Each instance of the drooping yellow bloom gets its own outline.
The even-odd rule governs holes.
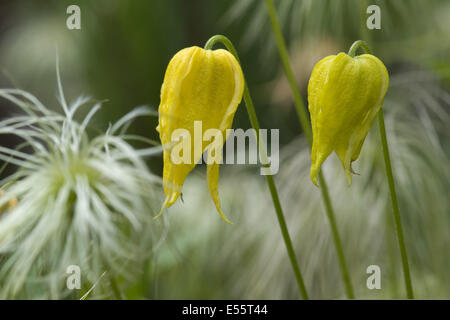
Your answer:
[[[227,137],[226,130],[231,128],[235,112],[242,99],[244,87],[244,77],[239,63],[232,54],[223,49],[213,50],[207,50],[197,47],[190,47],[179,51],[171,60],[166,71],[161,91],[161,101],[159,107],[159,124],[157,128],[164,150],[163,186],[166,197],[160,214],[177,200],[181,193],[183,184],[188,174],[200,160],[204,151],[208,150],[207,179],[211,196],[219,213],[225,221],[229,222],[221,211],[218,191],[219,169],[219,161],[210,161],[215,152],[215,159],[222,157],[221,149]],[[221,140],[217,136],[213,139],[204,141],[202,132],[206,133],[210,129],[216,129],[221,135]],[[180,154],[178,148],[174,145],[182,141],[184,148]],[[175,160],[174,154],[181,157],[183,161]],[[201,132],[197,132],[199,122]]]
[[[358,158],[364,141],[374,119],[381,107],[388,87],[389,80],[388,73],[383,63],[375,56],[368,54],[364,54],[353,58],[345,53],[326,57],[317,63],[313,70],[308,86],[308,99],[313,135],[311,177],[313,183],[317,185],[317,175],[322,164],[332,151],[335,151],[341,161],[349,181],[351,184],[351,163]]]

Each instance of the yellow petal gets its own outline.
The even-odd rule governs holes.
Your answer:
[[[311,177],[313,183],[317,185],[317,175],[323,162],[334,150],[341,161],[349,181],[351,184],[351,163],[357,159],[359,155],[366,136],[376,115],[380,109],[387,89],[389,80],[387,71],[383,63],[373,55],[365,54],[353,58],[344,53],[323,58],[314,68],[308,86],[308,98],[313,134]]]
[[[222,211],[220,205],[220,200],[218,192],[219,169],[219,164],[213,163],[207,165],[207,177],[209,190],[212,198],[214,202],[216,208],[219,214],[227,223],[232,224],[226,217]]]
[[[162,210],[166,207],[170,207],[177,199],[181,193],[182,187],[187,176],[201,159],[203,153],[211,142],[203,141],[202,133],[210,129],[220,130],[225,135],[226,129],[230,129],[237,108],[242,98],[244,86],[244,78],[239,64],[232,54],[223,49],[213,50],[207,50],[197,47],[191,47],[179,51],[171,60],[167,69],[161,91],[161,102],[159,108],[159,123],[157,128],[164,149],[163,160],[164,164],[163,173],[163,185],[166,198]],[[190,160],[182,163],[175,163],[171,157],[172,150],[179,141],[175,141],[171,138],[175,131],[181,129],[190,135],[189,148],[190,154],[184,154],[185,148],[182,153]],[[196,121],[201,121],[201,131],[197,132],[194,125]],[[215,198],[214,200],[220,214],[220,206]]]

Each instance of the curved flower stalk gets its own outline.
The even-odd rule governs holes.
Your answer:
[[[368,54],[352,57],[342,52],[337,55],[327,56],[317,63],[313,70],[308,86],[308,100],[313,134],[311,174],[312,181],[318,187],[317,176],[323,161],[335,150],[343,166],[349,182],[351,184],[353,171],[350,164],[358,158],[364,141],[375,117],[380,109],[387,91],[389,82],[389,77],[385,66],[377,57]]]
[[[160,238],[164,225],[153,221],[152,217],[157,210],[159,179],[149,171],[141,157],[159,153],[162,148],[154,147],[138,150],[129,145],[125,129],[137,116],[154,114],[149,109],[141,107],[129,113],[103,133],[92,139],[88,137],[86,130],[93,115],[99,110],[101,103],[95,105],[80,124],[73,119],[77,110],[88,102],[88,98],[80,98],[69,106],[65,101],[58,75],[61,102],[65,115],[50,110],[36,98],[25,91],[13,89],[0,89],[0,95],[22,109],[23,114],[0,121],[0,134],[15,134],[25,142],[15,150],[0,146],[0,159],[18,167],[17,172],[0,181],[0,185],[8,184],[7,191],[0,200],[0,208],[15,198],[20,200],[13,209],[0,215],[0,298],[58,298],[84,294],[93,284],[97,284],[88,297],[111,297],[111,285],[116,289],[117,278],[125,284],[141,273],[143,264]],[[69,291],[66,285],[68,268],[71,264],[80,267],[82,291]],[[26,152],[19,150],[25,147],[31,152]],[[116,290],[116,298],[120,298],[120,293]]]
[[[207,169],[207,179],[211,196],[220,215],[226,222],[230,223],[221,210],[218,192],[219,166],[222,160],[222,148],[227,138],[226,131],[231,128],[235,112],[242,99],[244,88],[243,74],[239,64],[232,54],[223,49],[213,50],[207,50],[197,47],[190,47],[180,51],[173,57],[168,65],[161,91],[161,102],[159,108],[159,124],[156,130],[160,133],[160,137],[164,150],[163,184],[166,197],[160,213],[161,215],[165,208],[171,206],[181,194],[183,184],[187,176],[201,159],[204,151],[208,150]],[[209,141],[204,141],[202,129],[207,134],[212,131],[213,135]],[[173,159],[180,154],[179,145],[186,146],[181,152],[181,159]]]

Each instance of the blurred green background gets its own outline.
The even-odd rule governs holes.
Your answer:
[[[158,108],[160,90],[166,66],[173,55],[182,48],[194,45],[203,47],[208,38],[216,34],[224,34],[233,41],[240,55],[242,64],[263,128],[280,128],[280,142],[283,147],[280,174],[275,177],[280,189],[302,268],[313,298],[340,298],[344,295],[333,247],[318,191],[312,187],[308,177],[309,156],[293,106],[291,94],[283,74],[263,0],[153,0],[40,1],[4,0],[0,4],[0,87],[17,87],[31,92],[47,105],[56,107],[56,51],[59,55],[64,89],[69,100],[83,94],[106,102],[93,124],[103,131],[108,124],[140,104]],[[297,80],[306,101],[306,87],[312,67],[324,56],[347,50],[354,40],[365,39],[376,55],[386,64],[391,76],[391,85],[385,105],[395,164],[408,249],[411,256],[413,281],[419,298],[450,298],[450,239],[449,170],[450,2],[443,0],[339,0],[284,0],[276,2]],[[215,212],[206,189],[203,168],[199,167],[185,185],[185,203],[179,203],[168,213],[170,224],[164,244],[158,251],[158,259],[150,263],[151,277],[148,282],[130,285],[128,298],[299,298],[263,180],[253,168],[223,166],[220,187],[224,209],[236,223],[233,227],[223,224]],[[357,166],[362,177],[348,188],[335,158],[331,156],[325,169],[330,178],[333,198],[338,204],[338,221],[358,298],[403,297],[401,268],[390,216],[389,200],[376,132],[370,135]],[[382,291],[370,291],[365,286],[365,267],[377,263],[384,271]],[[131,128],[136,133],[159,141],[155,129],[158,118],[144,118]],[[381,7],[381,30],[368,30],[366,7],[375,3]],[[81,30],[68,30],[66,8],[73,3],[81,7]],[[233,127],[246,129],[250,126],[245,108],[239,107]],[[151,170],[159,174],[162,169],[162,157],[147,159]],[[0,101],[0,116],[4,117],[14,112],[4,101]],[[17,142],[1,136],[0,144],[11,145]]]

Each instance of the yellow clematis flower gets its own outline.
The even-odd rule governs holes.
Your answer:
[[[231,128],[235,112],[242,99],[244,88],[244,77],[239,63],[231,53],[223,49],[213,50],[206,50],[195,46],[189,48],[181,49],[170,61],[166,71],[161,91],[161,101],[159,107],[159,123],[156,129],[159,133],[164,150],[163,157],[164,166],[163,171],[163,186],[166,197],[159,215],[176,201],[181,193],[183,184],[188,174],[200,160],[204,151],[208,150],[207,179],[210,193],[217,209],[222,218],[228,222],[220,207],[220,201],[218,193],[219,165],[220,161],[209,161],[215,151],[215,158],[222,160],[221,150],[226,139],[226,130]],[[182,152],[191,151],[181,156],[189,161],[174,161],[172,152],[180,138],[174,135],[182,128],[188,137],[184,136],[180,139],[190,138],[194,141],[185,141],[189,149]],[[223,138],[213,147],[215,141],[204,141],[201,133],[197,134],[194,123],[201,121],[201,127],[206,133],[209,128],[219,130]]]
[[[353,58],[345,53],[326,57],[317,63],[313,70],[308,86],[308,99],[313,135],[311,177],[313,183],[317,186],[317,176],[322,164],[332,151],[335,151],[341,161],[350,184],[352,180],[351,174],[353,172],[350,164],[358,158],[364,141],[374,119],[381,107],[388,87],[389,77],[385,65],[376,57],[369,54],[364,54]]]

